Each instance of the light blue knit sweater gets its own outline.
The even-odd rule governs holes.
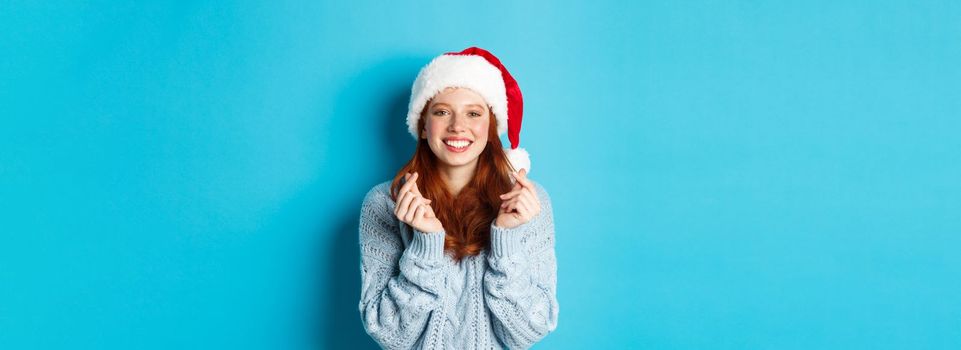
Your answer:
[[[556,296],[556,267],[553,216],[550,197],[540,184],[534,182],[541,205],[541,212],[529,221],[515,228],[507,229],[491,224],[491,249],[457,263],[443,251],[446,232],[423,233],[399,221],[393,213],[394,204],[389,192],[390,181],[386,181],[373,187],[365,197],[360,214],[359,232],[361,276],[362,284],[359,309],[364,328],[381,347],[389,349],[526,349],[556,329],[559,311]]]

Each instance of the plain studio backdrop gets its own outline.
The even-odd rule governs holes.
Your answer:
[[[420,68],[436,55],[477,45],[499,56],[520,84],[526,105],[520,144],[532,153],[531,178],[543,184],[554,200],[560,312],[558,329],[534,347],[544,349],[960,349],[961,340],[961,5],[956,1],[810,1],[786,3],[755,1],[596,1],[573,3],[499,1],[457,4],[452,2],[296,1],[70,2],[13,0],[0,6],[0,349],[376,349],[364,331],[357,308],[360,290],[358,215],[365,191],[392,176],[415,149],[404,122],[411,84]]]

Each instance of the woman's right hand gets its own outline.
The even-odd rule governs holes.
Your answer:
[[[400,194],[397,199],[394,212],[397,218],[401,221],[424,233],[433,233],[442,231],[443,227],[441,223],[430,206],[431,200],[424,198],[415,184],[419,174],[415,173],[411,174],[409,173],[405,175],[406,183],[399,189]]]

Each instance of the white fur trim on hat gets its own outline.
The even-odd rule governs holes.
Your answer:
[[[407,123],[410,133],[415,139],[419,139],[419,131],[417,125],[420,115],[428,100],[432,98],[439,92],[449,87],[457,87],[468,88],[483,97],[494,113],[497,123],[497,132],[499,136],[507,131],[507,99],[505,86],[501,72],[498,68],[491,64],[483,57],[475,55],[456,55],[444,54],[433,59],[428,65],[421,69],[413,85],[407,118]]]
[[[523,148],[510,149],[509,147],[504,149],[508,159],[515,170],[515,171],[519,171],[522,169],[527,169],[527,173],[529,174],[531,170],[530,168],[531,164],[528,152]]]

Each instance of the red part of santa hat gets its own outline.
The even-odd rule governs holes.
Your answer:
[[[435,58],[420,71],[413,85],[407,120],[409,131],[414,138],[419,139],[417,125],[420,115],[428,100],[448,87],[457,87],[468,88],[482,96],[492,109],[497,123],[497,134],[502,135],[506,130],[511,146],[505,150],[512,165],[518,171],[523,168],[530,172],[529,154],[523,148],[519,148],[519,136],[523,115],[523,100],[518,84],[497,57],[485,50],[477,47],[471,47],[459,52],[449,52]]]

